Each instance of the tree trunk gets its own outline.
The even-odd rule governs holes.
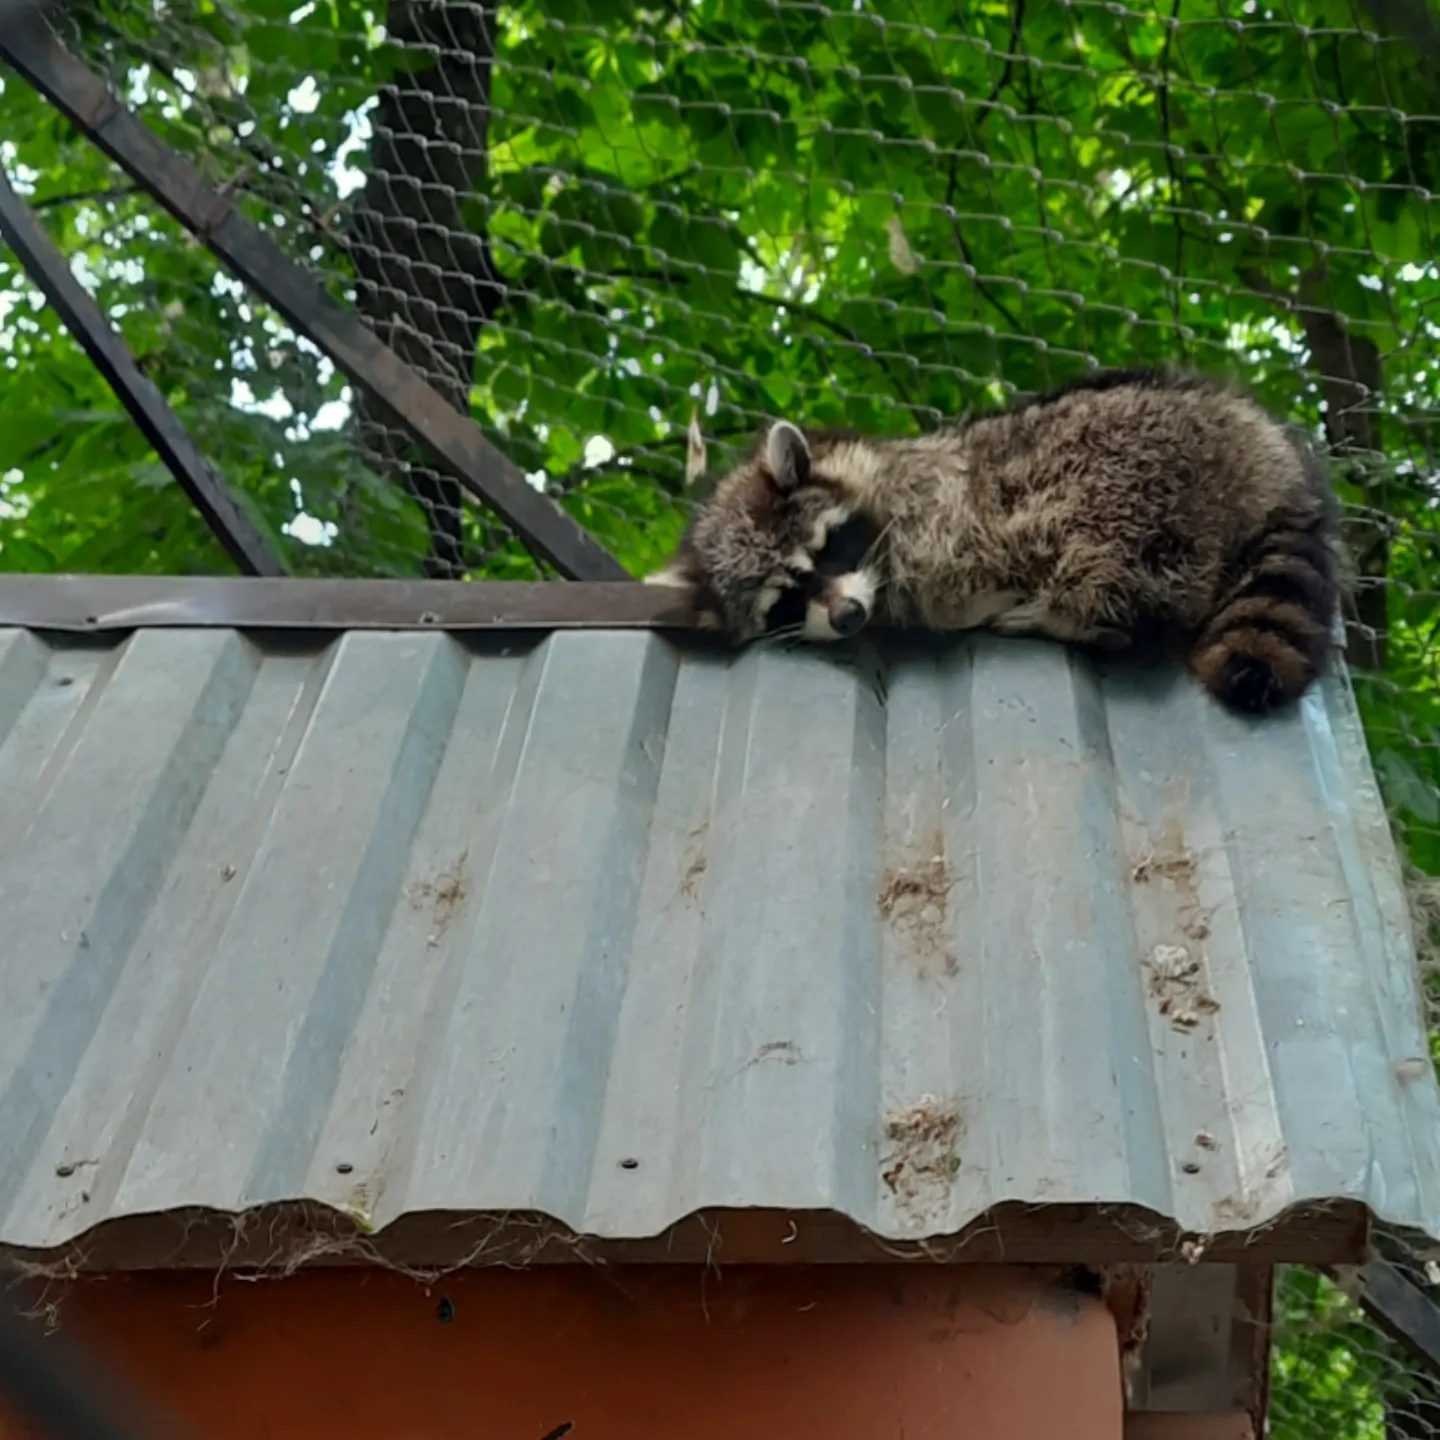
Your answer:
[[[384,87],[370,120],[373,128],[368,178],[356,213],[350,244],[359,308],[379,337],[423,376],[462,414],[467,414],[478,338],[503,299],[485,235],[469,231],[461,215],[465,199],[485,179],[496,0],[390,0],[386,17],[389,37],[409,62],[429,58]],[[433,578],[456,578],[465,571],[460,484],[434,468],[385,408],[362,396],[357,406],[361,442],[373,467],[408,488],[425,511],[430,536],[424,574]]]
[[[1238,273],[1250,288],[1285,305],[1300,320],[1310,352],[1309,368],[1319,376],[1326,405],[1325,426],[1329,447],[1346,463],[1347,477],[1365,492],[1366,514],[1346,518],[1345,538],[1354,561],[1353,590],[1348,603],[1346,661],[1354,668],[1383,672],[1388,658],[1388,593],[1391,531],[1383,509],[1383,469],[1376,423],[1376,407],[1383,388],[1383,368],[1377,345],[1367,337],[1349,331],[1334,311],[1320,302],[1319,292],[1327,274],[1323,260],[1301,274],[1297,296],[1272,284],[1258,269],[1242,269]]]
[[[1378,347],[1370,338],[1347,331],[1331,310],[1302,308],[1299,315],[1311,351],[1311,367],[1319,373],[1327,406],[1326,433],[1333,452],[1347,463],[1349,478],[1365,491],[1366,513],[1347,520],[1347,541],[1356,566],[1346,660],[1357,669],[1384,671],[1388,656],[1388,603],[1390,530],[1383,512],[1379,447],[1375,423],[1375,409],[1384,380]]]

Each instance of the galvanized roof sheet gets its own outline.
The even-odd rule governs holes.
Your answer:
[[[143,1216],[255,1215],[287,1202],[348,1216],[376,1244],[423,1216],[529,1215],[608,1242],[653,1237],[695,1212],[777,1211],[903,1243],[959,1233],[1006,1203],[1143,1213],[1190,1236],[1256,1235],[1349,1204],[1440,1235],[1440,1116],[1396,862],[1347,683],[1334,679],[1291,716],[1255,724],[1225,714],[1178,672],[1100,673],[1054,645],[976,638],[941,652],[841,655],[760,649],[734,658],[689,651],[647,632],[577,631],[488,646],[435,633],[357,633],[295,641],[199,627],[66,642],[0,629],[0,1245],[46,1252]]]

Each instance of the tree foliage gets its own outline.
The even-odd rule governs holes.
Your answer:
[[[698,407],[717,469],[768,415],[899,433],[1077,375],[1090,365],[1182,359],[1241,375],[1274,407],[1330,440],[1352,515],[1363,621],[1379,635],[1356,679],[1377,768],[1412,863],[1440,876],[1440,697],[1437,693],[1433,433],[1439,388],[1435,194],[1440,173],[1440,64],[1343,0],[1077,0],[822,4],[815,0],[582,0],[574,6],[463,0],[200,0],[81,0],[65,16],[66,39],[166,138],[367,320],[637,573],[660,563],[685,523],[685,425]],[[0,108],[0,158],[162,391],[298,574],[530,576],[540,573],[521,547],[449,489],[383,415],[366,413],[324,356],[254,299],[25,85],[6,75]],[[114,399],[6,253],[0,256],[0,570],[225,573],[224,557]],[[1349,1410],[1344,1333],[1329,1360],[1302,1346],[1283,1359],[1276,1381],[1329,1397],[1333,1436],[1377,1436],[1374,1407]],[[1286,1299],[1296,1313],[1330,1303],[1319,1289]]]
[[[1276,1295],[1276,1326],[1284,1341],[1276,1349],[1272,1371],[1271,1434],[1274,1440],[1308,1440],[1321,1436],[1358,1440],[1386,1440],[1386,1400],[1404,1388],[1406,1368],[1392,1344],[1380,1336],[1343,1292],[1315,1271],[1294,1267],[1283,1271]]]

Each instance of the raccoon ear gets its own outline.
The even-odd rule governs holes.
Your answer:
[[[684,479],[686,489],[694,488],[705,475],[708,467],[708,455],[706,443],[699,423],[698,410],[692,408],[692,412],[687,433],[687,448]]]
[[[804,485],[810,479],[811,459],[809,445],[801,431],[789,421],[778,421],[771,427],[766,437],[765,450],[766,461],[777,489],[784,493]]]

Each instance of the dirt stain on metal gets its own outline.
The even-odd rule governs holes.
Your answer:
[[[919,847],[917,857],[908,864],[887,868],[877,895],[877,906],[883,920],[908,939],[917,957],[926,962],[939,961],[945,975],[953,976],[959,966],[949,946],[948,901],[953,882],[949,868],[943,831],[937,829],[928,835]]]
[[[1194,1030],[1204,1018],[1217,1013],[1221,1007],[1207,988],[1201,962],[1184,946],[1156,945],[1145,961],[1148,977],[1147,989],[1160,1014],[1168,1019],[1173,1029],[1185,1032]]]
[[[682,877],[679,891],[686,899],[694,900],[697,889],[708,868],[708,857],[704,847],[708,836],[708,822],[694,828],[688,837],[693,849],[691,857]]]
[[[468,897],[468,886],[465,868],[469,855],[467,850],[462,852],[448,867],[437,874],[433,880],[416,881],[408,887],[406,892],[411,904],[418,910],[431,906],[432,934],[427,938],[430,945],[436,944]]]
[[[1186,842],[1178,821],[1171,820],[1162,829],[1155,848],[1132,865],[1131,878],[1136,885],[1160,884],[1166,887],[1174,898],[1179,929],[1186,940],[1199,944],[1209,937],[1211,913],[1201,907],[1198,885],[1198,862]]]
[[[884,1132],[886,1144],[881,1157],[881,1177],[901,1208],[918,1218],[948,1208],[954,1181],[961,1167],[959,1150],[962,1128],[958,1106],[926,1095],[913,1105],[887,1113]]]

